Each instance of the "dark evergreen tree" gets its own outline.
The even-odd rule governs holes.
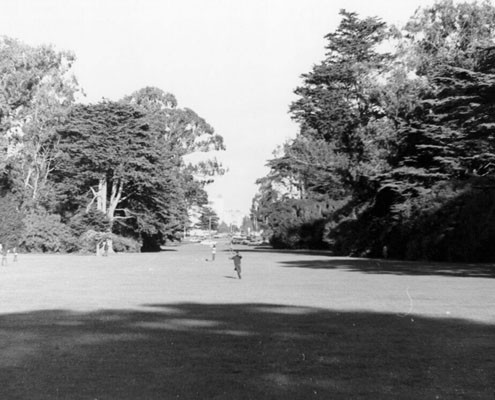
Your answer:
[[[325,60],[304,76],[304,85],[295,91],[301,98],[291,106],[292,114],[302,127],[298,137],[283,147],[281,155],[270,161],[271,173],[260,181],[260,191],[253,201],[252,211],[261,226],[271,234],[273,245],[292,247],[309,246],[304,232],[322,232],[322,237],[336,254],[380,256],[386,244],[392,257],[473,260],[487,260],[494,255],[486,243],[494,242],[490,201],[494,178],[494,116],[495,8],[487,1],[480,3],[456,3],[446,0],[417,11],[403,30],[388,30],[378,19],[359,20],[355,14],[344,12],[342,23],[334,33],[327,35],[329,51]],[[391,33],[396,45],[393,57],[377,51],[376,46]],[[480,218],[483,207],[487,209],[486,222]],[[319,230],[321,221],[325,228]]]
[[[326,58],[309,73],[303,75],[304,84],[294,92],[301,97],[290,108],[293,118],[300,123],[301,129],[297,138],[283,147],[282,154],[269,162],[271,171],[264,181],[269,183],[260,186],[260,196],[256,199],[257,219],[263,227],[278,237],[277,245],[282,246],[287,237],[289,247],[307,246],[324,247],[322,229],[316,229],[320,234],[302,239],[297,230],[311,230],[311,226],[323,226],[330,213],[347,202],[353,203],[368,200],[375,185],[375,178],[388,169],[386,148],[392,135],[392,123],[385,119],[380,97],[381,88],[377,83],[377,76],[386,72],[390,66],[391,56],[377,48],[390,34],[385,24],[377,18],[359,19],[357,14],[342,10],[342,22],[335,32],[327,35]],[[271,204],[270,199],[278,190],[280,194]]]
[[[106,215],[112,229],[118,232],[132,232],[139,235],[152,235],[172,236],[181,230],[184,225],[186,216],[186,205],[183,190],[180,185],[179,172],[180,159],[175,154],[168,152],[165,141],[149,129],[142,113],[131,106],[118,103],[106,102],[95,105],[74,107],[68,117],[68,122],[59,130],[60,138],[58,163],[52,175],[60,197],[61,212],[67,217],[81,210],[89,211],[93,207]]]

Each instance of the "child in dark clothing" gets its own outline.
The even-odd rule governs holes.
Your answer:
[[[237,273],[239,279],[243,279],[241,277],[241,262],[242,256],[239,255],[239,251],[236,251],[234,256],[230,258],[234,261],[234,269]]]

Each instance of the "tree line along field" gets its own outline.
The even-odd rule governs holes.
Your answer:
[[[0,270],[0,394],[1,398],[139,399],[208,398],[231,399],[282,399],[333,398],[338,399],[401,398],[492,399],[495,379],[495,310],[494,271],[491,265],[438,264],[331,257],[324,253],[257,250],[241,245],[243,280],[237,279],[227,245],[219,244],[216,260],[212,262],[209,248],[199,244],[172,247],[161,253],[115,255],[107,257],[21,254],[16,264],[11,261]]]
[[[325,36],[325,56],[303,75],[301,84],[295,89],[296,99],[290,106],[290,115],[301,127],[295,139],[287,142],[269,163],[270,172],[258,181],[260,190],[253,202],[253,212],[266,232],[270,232],[271,243],[278,248],[325,248],[337,255],[381,257],[385,245],[390,256],[399,259],[472,262],[494,262],[494,168],[493,156],[495,65],[495,9],[492,2],[457,2],[442,0],[417,10],[403,26],[394,26],[377,17],[362,17],[351,11],[342,10],[340,26]]]
[[[494,173],[495,7],[488,1],[473,3],[442,0],[417,10],[403,26],[390,25],[378,17],[362,17],[353,11],[342,10],[339,26],[325,36],[325,57],[304,74],[288,112],[301,128],[294,139],[282,144],[268,164],[271,172],[258,180],[259,191],[253,199],[249,217],[255,230],[262,230],[274,247],[290,249],[325,249],[342,256],[379,257],[386,246],[388,255],[397,259],[472,262],[492,262],[494,258],[495,222]],[[47,46],[31,46],[4,36],[0,41],[0,211],[0,244],[27,252],[93,252],[106,241],[118,252],[157,251],[164,243],[179,239],[194,223],[190,218],[194,210],[200,213],[200,224],[218,224],[213,211],[208,206],[207,185],[226,170],[215,157],[215,151],[225,150],[223,139],[203,117],[187,107],[179,107],[174,95],[156,87],[141,88],[117,100],[107,100],[94,104],[80,104],[76,100],[83,90],[71,72],[76,55]],[[200,153],[201,161],[190,161]]]

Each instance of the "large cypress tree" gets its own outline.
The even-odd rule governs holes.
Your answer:
[[[88,211],[93,207],[105,215],[109,222],[111,229],[120,229],[115,224],[122,225],[139,235],[151,235],[172,236],[181,229],[185,222],[186,214],[184,192],[180,185],[179,172],[180,159],[169,151],[161,138],[149,129],[143,114],[132,106],[114,102],[105,102],[95,105],[78,105],[69,113],[68,121],[59,131],[60,139],[58,164],[52,175],[57,187],[62,212],[67,218],[82,209]]]

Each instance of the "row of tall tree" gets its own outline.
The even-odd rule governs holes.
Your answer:
[[[380,256],[386,245],[389,255],[395,258],[476,261],[495,260],[495,184],[495,8],[489,1],[465,3],[442,0],[429,7],[418,9],[404,27],[390,26],[377,17],[361,18],[355,13],[341,10],[342,21],[335,31],[327,34],[326,57],[302,77],[304,83],[294,91],[299,97],[290,107],[290,113],[301,127],[296,139],[284,144],[269,163],[270,173],[259,181],[259,192],[253,201],[252,216],[270,233],[273,246],[294,248],[303,247],[328,248],[341,255]]]
[[[0,243],[10,247],[16,246],[28,251],[65,251],[92,250],[105,241],[112,241],[116,250],[158,249],[165,240],[177,238],[188,223],[188,212],[193,207],[207,205],[207,195],[204,188],[214,175],[224,173],[214,156],[204,157],[201,162],[190,163],[186,157],[197,152],[208,153],[224,149],[222,137],[215,134],[213,128],[191,109],[178,107],[176,97],[155,87],[142,88],[118,101],[103,101],[96,104],[77,104],[76,95],[81,91],[71,71],[75,56],[68,52],[59,52],[49,46],[33,47],[5,37],[0,39],[0,170]]]

